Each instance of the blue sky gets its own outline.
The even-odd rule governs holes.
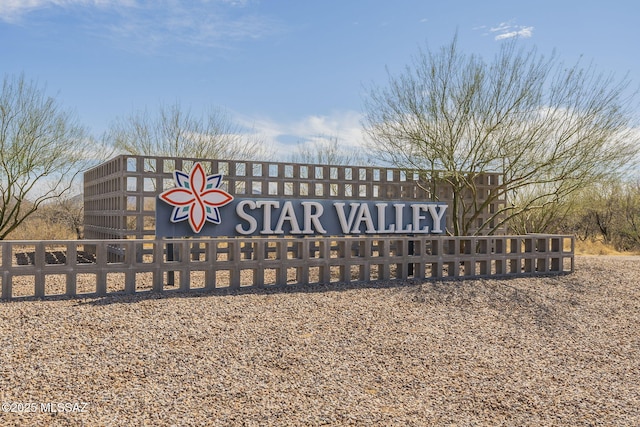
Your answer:
[[[490,57],[503,41],[518,35],[520,44],[537,47],[541,53],[550,54],[554,49],[566,62],[575,62],[581,55],[604,72],[614,72],[621,78],[626,72],[636,86],[640,85],[640,57],[637,46],[640,39],[640,3],[631,0],[621,1],[450,1],[402,0],[386,1],[182,0],[0,0],[0,75],[23,73],[45,87],[64,106],[76,111],[80,119],[98,138],[117,116],[128,116],[134,111],[177,102],[197,114],[211,106],[227,109],[236,120],[258,131],[284,154],[288,144],[307,141],[322,136],[338,136],[343,144],[356,145],[361,141],[360,124],[363,96],[372,84],[385,84],[388,72],[400,72],[421,46],[438,47],[449,42],[457,31],[461,49]]]

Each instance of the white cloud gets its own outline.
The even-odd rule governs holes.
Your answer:
[[[229,42],[257,39],[278,32],[280,25],[269,17],[256,13],[250,0],[201,0],[182,3],[174,0],[0,0],[0,20],[10,23],[27,20],[32,12],[48,9],[52,11],[77,12],[86,32],[98,37],[106,37],[124,47],[151,53],[170,50],[174,52],[179,51],[180,46],[229,48]]]
[[[122,6],[131,7],[135,5],[135,0],[4,0],[0,2],[0,19],[8,22],[12,22],[36,10],[54,7],[62,8],[85,7],[111,7]]]
[[[533,36],[534,26],[529,26],[515,25],[510,21],[506,22],[502,22],[498,25],[489,29],[490,33],[494,34],[494,40],[502,40],[515,37],[529,38]],[[483,26],[476,28],[485,28]]]
[[[497,26],[495,27],[491,27],[490,30],[492,32],[501,32],[508,31],[513,26],[508,22],[502,22]]]
[[[242,125],[253,130],[258,137],[264,140],[266,144],[272,147],[276,158],[283,161],[288,160],[298,144],[306,144],[316,141],[328,141],[332,138],[337,138],[340,145],[346,150],[362,148],[366,139],[361,126],[361,114],[354,111],[343,111],[341,112],[334,112],[329,115],[315,115],[304,117],[297,121],[284,123],[275,121],[269,118],[261,118],[255,119],[247,117],[241,117],[237,118]]]
[[[510,31],[499,34],[494,37],[495,40],[501,40],[509,38],[517,37],[530,38],[533,32],[533,27],[523,27],[515,31]]]

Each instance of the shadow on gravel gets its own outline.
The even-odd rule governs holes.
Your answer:
[[[28,301],[39,300],[52,301],[69,300],[74,301],[75,305],[105,306],[113,304],[133,304],[148,300],[172,298],[193,298],[248,295],[266,295],[296,293],[307,293],[340,292],[361,289],[397,289],[395,297],[406,300],[407,304],[429,304],[435,306],[446,306],[450,309],[469,310],[474,311],[486,309],[499,313],[513,321],[529,325],[532,321],[540,327],[554,329],[565,323],[566,313],[579,304],[577,296],[584,290],[566,275],[550,276],[497,278],[493,279],[469,279],[419,280],[341,283],[321,284],[301,286],[274,286],[238,288],[224,288],[212,290],[191,290],[187,292],[176,289],[159,292],[144,291],[133,294],[114,293],[106,296],[98,296],[94,294],[85,294],[74,297],[58,296],[15,298],[11,301]]]
[[[324,285],[292,286],[278,286],[261,288],[229,289],[181,292],[177,290],[159,292],[143,292],[131,295],[121,294],[81,299],[75,298],[77,305],[104,306],[114,304],[133,304],[147,300],[171,298],[192,298],[252,295],[270,295],[274,294],[340,292],[361,289],[386,289],[395,290],[393,298],[406,301],[406,304],[422,304],[451,311],[456,311],[465,316],[490,315],[498,317],[504,322],[517,328],[527,329],[533,327],[550,335],[565,333],[572,333],[576,330],[575,311],[581,307],[581,295],[585,292],[578,280],[568,275],[559,276],[517,277],[495,279],[435,280],[419,280],[361,283],[335,283]]]
[[[134,294],[128,294],[116,293],[101,297],[89,294],[87,298],[71,297],[63,297],[57,299],[76,299],[78,305],[105,305],[127,303],[136,303],[145,300],[171,298],[193,298],[252,295],[269,295],[280,294],[337,292],[361,289],[406,289],[420,285],[424,281],[407,280],[409,281],[394,281],[359,283],[339,283],[304,285],[275,285],[259,287],[222,288],[210,290],[199,290],[181,291],[177,289],[167,290],[160,292],[145,291]]]
[[[574,279],[569,276],[557,276],[503,279],[489,279],[424,282],[407,290],[408,297],[413,303],[443,306],[451,310],[465,310],[471,314],[481,311],[493,312],[511,323],[525,327],[533,325],[552,333],[561,330],[574,330],[572,313],[580,306],[580,295],[585,292],[583,287]]]
[[[342,291],[361,289],[383,289],[408,288],[419,285],[425,281],[419,280],[391,281],[353,282],[349,283],[338,282],[326,284],[296,285],[270,285],[261,287],[251,286],[235,288],[197,289],[192,289],[188,291],[183,291],[179,289],[168,289],[161,292],[156,292],[149,290],[139,291],[134,294],[128,294],[121,292],[114,292],[104,296],[100,296],[94,293],[79,294],[75,296],[59,295],[48,295],[44,297],[24,296],[13,297],[10,302],[29,301],[56,301],[73,300],[78,305],[105,305],[127,303],[135,303],[147,300],[170,298],[191,298],[252,295],[267,295],[293,293],[316,293]],[[0,302],[8,302],[5,300],[0,300]]]
[[[66,253],[62,251],[45,251],[45,264],[50,265],[64,265],[67,261]],[[31,251],[32,252],[19,252],[15,254],[15,261],[17,265],[35,265],[35,252]],[[88,264],[96,262],[95,256],[89,252],[83,251],[77,251],[77,263],[83,264],[86,263]]]

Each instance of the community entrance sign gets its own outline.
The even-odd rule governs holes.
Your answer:
[[[160,200],[156,207],[156,237],[212,236],[315,235],[338,236],[368,234],[443,234],[445,230],[445,214],[448,206],[444,203],[430,202],[417,202],[349,200],[306,199],[261,198],[257,199],[236,197],[221,188],[222,174],[206,175],[200,163],[196,163],[190,173],[176,170],[174,176],[176,187],[165,191],[158,196]]]

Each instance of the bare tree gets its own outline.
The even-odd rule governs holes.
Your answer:
[[[572,66],[563,65],[554,54],[547,59],[534,49],[526,51],[518,48],[517,40],[506,42],[491,62],[460,52],[455,36],[451,43],[437,51],[420,51],[413,64],[398,76],[389,76],[388,87],[373,87],[366,100],[364,126],[370,140],[370,148],[381,159],[396,166],[417,171],[428,177],[435,177],[453,190],[452,206],[453,234],[462,235],[474,230],[477,234],[494,233],[512,218],[562,199],[587,184],[616,174],[636,158],[638,151],[638,135],[631,126],[631,103],[634,95],[626,95],[630,83],[626,77],[619,80],[597,72],[592,65],[583,68],[580,62]],[[476,177],[485,172],[500,173],[502,178],[499,188],[484,198],[484,203],[478,204]],[[495,209],[494,215],[476,229],[478,216],[488,205],[505,198],[509,201]]]
[[[52,223],[60,225],[64,229],[73,232],[76,239],[82,239],[84,235],[84,205],[82,195],[76,195],[71,197],[67,196],[64,196],[54,200],[50,207],[46,210],[50,220]]]
[[[241,127],[233,123],[227,113],[220,109],[212,107],[205,115],[196,116],[176,103],[168,106],[162,105],[156,113],[152,114],[147,110],[133,114],[129,117],[115,119],[104,139],[118,150],[129,154],[140,155],[218,159],[233,159],[237,160],[250,159],[267,159],[272,155],[262,141],[250,132],[243,132]]]
[[[611,245],[617,250],[637,250],[640,246],[640,179],[627,177],[623,180],[614,180],[589,186],[581,190],[565,221],[560,224],[560,230],[564,232],[573,232],[579,239],[592,241],[601,240],[604,244]]]
[[[60,108],[55,99],[45,95],[43,90],[34,83],[26,81],[22,74],[18,77],[5,76],[0,94],[0,240],[4,238],[19,226],[45,202],[59,197],[68,192],[74,179],[89,163],[88,153],[94,142],[88,138],[84,128],[78,124],[73,114]]]
[[[290,161],[298,163],[320,164],[331,165],[355,165],[364,163],[364,157],[355,149],[341,146],[337,136],[325,137],[321,136],[305,144],[298,143],[294,152],[290,156]]]

